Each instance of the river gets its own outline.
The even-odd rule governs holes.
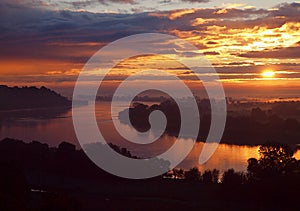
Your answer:
[[[44,143],[46,143],[50,146],[56,146],[63,141],[66,141],[75,144],[79,149],[80,147],[73,128],[72,115],[72,111],[70,110],[59,117],[53,118],[17,118],[1,122],[0,129],[0,139],[8,137],[23,140],[27,142],[34,140]],[[233,168],[237,171],[246,171],[248,158],[259,158],[258,146],[244,146],[224,144],[220,144],[212,157],[203,165],[198,165],[198,158],[204,143],[197,142],[191,152],[183,162],[177,167],[188,169],[197,166],[201,172],[207,169],[218,169],[222,172],[230,168]],[[112,117],[108,111],[110,110],[110,104],[106,102],[97,102],[95,108],[98,125],[104,136],[108,141],[117,145],[128,148],[132,154],[141,157],[149,157],[160,154],[170,147],[176,140],[175,137],[165,135],[153,143],[146,145],[141,145],[133,144],[123,139],[116,131],[113,125],[112,118],[114,118],[121,129],[126,133],[133,135],[135,134],[135,130],[127,125],[120,123],[117,116]],[[300,159],[300,149],[295,154],[296,159]],[[125,109],[121,102],[119,108],[120,110]],[[84,110],[82,106],[78,108]]]

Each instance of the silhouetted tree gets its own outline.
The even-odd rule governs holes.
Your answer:
[[[290,147],[284,144],[274,143],[267,143],[260,146],[259,151],[260,158],[257,160],[254,158],[250,158],[248,161],[248,176],[250,180],[268,179],[268,178],[290,173],[294,171],[297,162],[295,158],[293,158],[293,152]]]
[[[230,169],[226,171],[225,171],[222,178],[222,184],[229,185],[237,185],[244,184],[246,181],[246,177],[244,173],[240,172],[235,172],[234,169]]]
[[[183,179],[184,177],[184,170],[182,169],[173,169],[173,177],[176,179]]]
[[[122,148],[118,146],[111,143],[109,143],[109,146],[114,150],[120,154],[127,157],[132,158],[137,158],[135,159],[139,158],[137,156],[133,156],[130,151],[129,152],[126,148]]]
[[[261,171],[259,164],[257,159],[253,158],[249,158],[251,159],[248,159],[248,165],[247,169],[248,175],[247,175],[249,180],[254,181],[258,180],[259,179],[259,175]]]
[[[211,172],[211,170],[207,170],[203,173],[202,178],[203,183],[218,183],[219,174],[219,170],[215,169],[214,168]]]
[[[63,154],[74,153],[76,149],[76,146],[73,144],[67,142],[63,142],[59,144],[57,152]]]
[[[168,179],[173,178],[174,178],[173,173],[172,171],[169,171],[165,173],[161,176],[164,178],[170,178]]]
[[[293,152],[289,146],[284,144],[274,143],[268,143],[261,146],[260,145],[259,152],[260,156],[259,163],[261,170],[268,174],[270,176],[275,174],[276,175],[284,173],[287,165],[295,160],[292,156],[293,156]]]
[[[200,181],[201,179],[201,174],[197,167],[194,167],[187,171],[185,171],[184,176],[186,180],[193,181]]]

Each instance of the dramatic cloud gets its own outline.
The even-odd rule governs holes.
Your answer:
[[[260,72],[267,68],[277,71],[280,80],[287,79],[296,81],[299,77],[300,67],[300,48],[299,44],[300,38],[300,3],[278,5],[276,9],[234,8],[211,8],[187,9],[167,11],[145,12],[130,14],[94,13],[83,11],[57,10],[48,10],[44,1],[36,1],[36,7],[29,6],[29,1],[23,0],[21,4],[16,4],[17,0],[13,1],[0,1],[0,43],[1,47],[0,56],[1,80],[5,80],[10,75],[39,80],[45,80],[59,82],[74,81],[78,73],[85,63],[95,52],[108,43],[120,38],[138,33],[157,32],[172,34],[189,41],[202,50],[203,54],[210,60],[219,72],[224,83],[241,83],[247,80],[259,81]],[[74,7],[81,8],[83,3],[88,4],[111,2],[134,4],[136,1],[71,1]],[[198,53],[182,52],[181,56],[188,57],[201,56]],[[188,79],[188,70],[173,68]],[[129,66],[124,64],[124,67],[129,69]]]

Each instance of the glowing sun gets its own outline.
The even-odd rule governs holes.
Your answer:
[[[275,76],[275,72],[271,70],[267,70],[261,73],[262,77],[267,78],[273,78]]]

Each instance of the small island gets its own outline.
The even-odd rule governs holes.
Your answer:
[[[269,141],[287,144],[293,147],[299,144],[300,130],[299,131],[300,125],[299,117],[300,111],[300,102],[276,102],[272,103],[255,103],[233,104],[227,104],[228,112],[225,130],[222,138],[221,143],[240,145],[259,145]],[[131,108],[119,112],[119,119],[123,124],[127,124],[131,123],[134,128],[141,132],[144,132],[150,130],[149,116],[151,112],[158,110],[164,113],[167,119],[167,123],[165,133],[169,135],[177,137],[180,130],[181,120],[179,108],[175,102],[171,100],[149,106],[142,103],[134,103]],[[197,141],[202,143],[206,140],[211,124],[211,115],[210,104],[208,100],[200,100],[197,102],[200,115],[200,126]],[[129,114],[129,120],[126,115],[127,111]],[[189,124],[193,124],[192,120]]]

